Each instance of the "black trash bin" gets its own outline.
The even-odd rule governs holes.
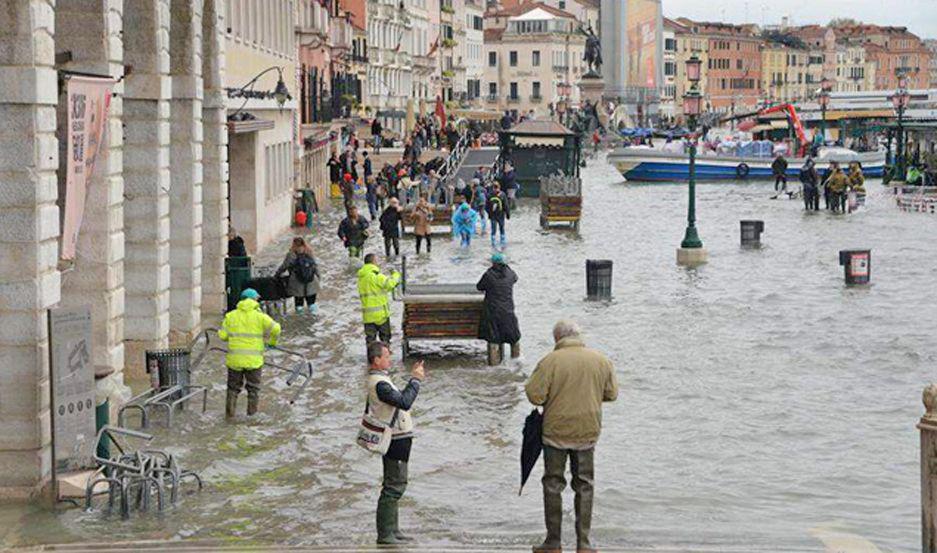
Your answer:
[[[240,298],[241,292],[247,287],[246,284],[251,278],[252,270],[252,261],[251,257],[225,257],[225,281],[227,312],[235,309]]]
[[[262,301],[279,301],[287,298],[287,278],[268,276],[262,276],[250,279],[246,284],[244,288],[252,288],[258,292]]]
[[[760,246],[760,236],[764,229],[764,222],[759,220],[742,220],[740,223],[741,230],[740,235],[742,246],[755,247]]]
[[[839,264],[844,267],[844,274],[846,285],[864,285],[869,284],[871,272],[871,250],[843,250],[839,252]]]
[[[146,351],[146,367],[151,376],[151,381],[157,384],[162,389],[177,385],[186,386],[190,385],[190,365],[191,355],[189,350],[180,348],[172,348],[174,349],[154,350]],[[173,394],[173,400],[181,396],[183,391]]]
[[[611,298],[612,276],[612,268],[613,264],[611,260],[586,260],[587,298],[591,300],[602,300]]]

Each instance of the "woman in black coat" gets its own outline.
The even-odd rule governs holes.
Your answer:
[[[505,262],[503,254],[497,253],[492,256],[492,265],[484,274],[476,285],[477,290],[485,292],[483,315],[479,327],[479,338],[495,344],[515,344],[520,341],[521,335],[517,319],[514,311],[513,288],[518,279],[517,275]]]

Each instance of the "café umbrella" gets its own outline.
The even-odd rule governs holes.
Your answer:
[[[528,479],[533,468],[540,456],[542,451],[542,432],[543,416],[536,407],[526,418],[524,423],[522,448],[520,457],[521,471],[521,482],[518,495],[521,495],[523,487]]]

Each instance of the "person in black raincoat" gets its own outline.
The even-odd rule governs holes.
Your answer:
[[[516,344],[520,341],[521,335],[517,319],[514,311],[513,288],[518,279],[517,275],[505,262],[503,254],[497,253],[491,256],[492,265],[484,274],[476,285],[477,290],[485,292],[483,315],[479,327],[479,338],[495,344]]]

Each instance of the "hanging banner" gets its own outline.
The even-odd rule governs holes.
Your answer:
[[[83,216],[88,186],[93,174],[97,157],[104,141],[113,84],[113,79],[78,76],[68,76],[66,81],[67,91],[67,102],[66,131],[63,138],[67,140],[65,176],[65,200],[61,234],[62,238],[60,257],[64,260],[71,260],[75,258],[77,239]]]

